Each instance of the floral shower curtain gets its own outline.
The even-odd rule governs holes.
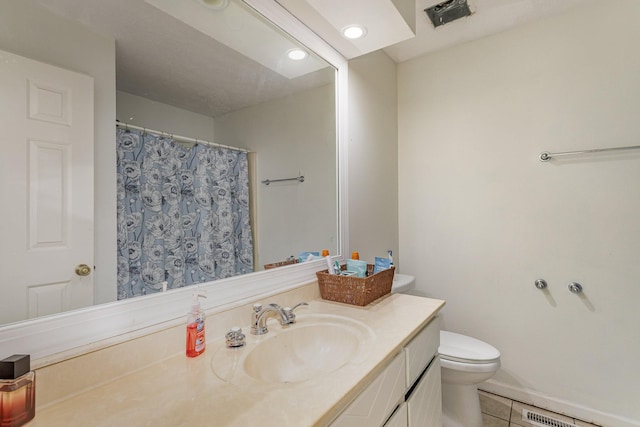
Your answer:
[[[188,150],[169,138],[131,130],[117,129],[117,142],[118,300],[161,291],[164,283],[171,289],[233,276],[253,272],[253,249],[249,215],[249,189],[247,155],[243,152],[198,144]]]

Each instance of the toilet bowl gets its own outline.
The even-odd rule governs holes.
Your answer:
[[[500,352],[494,347],[478,339],[447,331],[440,331],[440,346],[438,350],[441,365],[442,385],[443,427],[482,427],[483,425],[479,399],[477,385],[493,376],[500,366]]]
[[[438,350],[441,368],[443,427],[483,427],[482,416],[477,388],[478,384],[492,377],[500,367],[500,352],[494,347],[480,340],[463,335],[446,331],[440,331],[440,345]],[[414,276],[403,274],[395,274],[392,292],[406,293],[415,287],[415,280]]]
[[[415,277],[411,275],[396,273],[393,279],[391,293],[406,293],[411,290],[415,287]]]

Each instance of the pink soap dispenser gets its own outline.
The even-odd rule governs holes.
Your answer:
[[[206,298],[206,296],[194,293],[191,310],[188,314],[187,318],[186,339],[186,355],[189,357],[196,357],[203,353],[206,347],[205,332],[205,315],[201,308],[200,302],[199,298]]]

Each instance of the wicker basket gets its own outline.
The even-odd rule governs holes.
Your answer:
[[[395,268],[393,267],[367,277],[361,278],[354,276],[330,275],[327,270],[316,272],[317,275],[321,297],[326,300],[340,302],[360,306],[364,306],[387,294],[391,291]],[[367,266],[372,269],[372,265]]]
[[[269,264],[265,264],[264,267],[265,270],[279,267],[298,263],[298,259],[290,259],[292,260],[288,260]]]

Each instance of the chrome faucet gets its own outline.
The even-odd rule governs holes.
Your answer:
[[[284,306],[283,311],[288,320],[286,324],[291,324],[296,323],[296,318],[294,312],[294,310],[301,306],[308,306],[308,303],[304,302],[301,302],[292,307],[285,307]]]
[[[262,335],[267,333],[268,331],[266,324],[267,319],[270,313],[274,313],[280,316],[279,321],[282,326],[295,323],[296,321],[294,310],[301,306],[308,306],[307,302],[302,302],[292,307],[281,307],[276,303],[269,304],[264,307],[259,303],[253,305],[253,309],[251,325],[251,334],[256,335]]]

